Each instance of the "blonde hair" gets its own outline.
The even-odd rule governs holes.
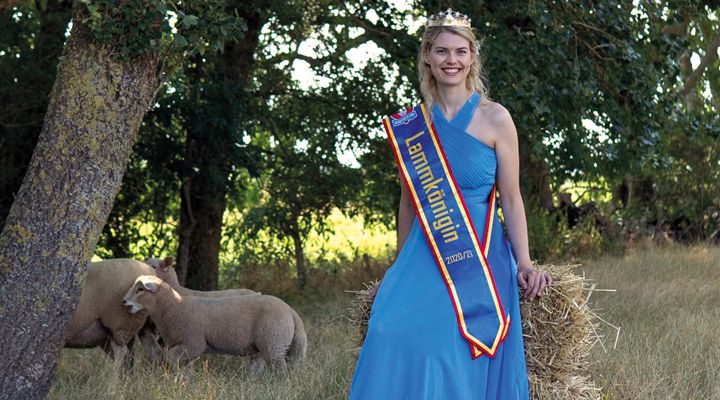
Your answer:
[[[486,84],[479,52],[480,45],[472,28],[457,26],[433,26],[426,29],[422,36],[422,40],[417,60],[418,73],[421,95],[429,107],[438,97],[438,93],[437,82],[431,71],[430,66],[424,61],[427,56],[434,41],[441,33],[446,32],[456,34],[468,40],[470,44],[470,49],[473,59],[470,69],[466,79],[466,86],[469,90],[477,92],[484,98],[488,98],[488,90]]]

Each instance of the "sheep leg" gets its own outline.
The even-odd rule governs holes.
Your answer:
[[[163,352],[163,348],[159,341],[159,337],[151,326],[146,325],[138,334],[143,347],[149,359],[153,363],[157,363],[164,358]]]
[[[284,372],[287,367],[286,357],[288,351],[289,345],[284,344],[282,338],[275,336],[269,336],[264,339],[271,339],[256,344],[260,352],[260,357],[263,359],[264,363],[275,371]]]
[[[113,359],[118,366],[125,365],[128,360],[129,349],[127,345],[118,343],[113,339],[109,339],[109,351],[107,348],[108,346],[103,346],[103,349],[112,356]]]
[[[261,374],[265,367],[266,363],[266,362],[264,358],[259,356],[254,356],[253,358],[252,356],[252,361],[250,366],[250,370],[251,376],[256,377],[257,377]]]
[[[188,347],[183,344],[179,344],[171,347],[165,353],[165,360],[172,366],[177,370],[179,370],[181,366],[186,367],[192,367],[193,362],[202,354],[202,350],[199,353],[191,351]]]

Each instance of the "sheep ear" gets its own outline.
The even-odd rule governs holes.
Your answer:
[[[166,268],[172,266],[174,260],[172,256],[166,256],[160,265]]]
[[[155,292],[157,291],[157,284],[153,282],[142,282],[144,289],[154,293]]]

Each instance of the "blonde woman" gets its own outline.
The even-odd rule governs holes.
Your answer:
[[[466,16],[450,10],[429,17],[417,61],[424,104],[384,119],[384,124],[396,157],[403,182],[398,227],[398,257],[386,273],[374,301],[366,339],[361,351],[350,391],[350,399],[489,399],[508,400],[529,398],[520,318],[518,285],[529,299],[542,295],[551,278],[533,268],[529,255],[526,220],[519,188],[519,162],[517,133],[509,112],[501,105],[489,100],[481,78],[482,67],[475,35]],[[497,192],[502,206],[507,234],[503,230],[495,209]]]

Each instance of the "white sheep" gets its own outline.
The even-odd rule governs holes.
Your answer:
[[[123,296],[134,283],[139,276],[155,274],[153,269],[146,264],[132,259],[111,259],[88,264],[86,277],[83,282],[79,301],[69,325],[64,346],[71,348],[87,348],[99,346],[116,361],[124,362],[128,354],[135,336],[146,323],[147,312],[131,313],[122,304]]]
[[[155,274],[170,285],[174,289],[183,296],[190,295],[202,297],[215,297],[215,298],[241,295],[256,294],[261,293],[248,289],[241,288],[211,291],[203,291],[186,288],[180,285],[175,269],[172,267],[173,263],[173,257],[168,256],[163,259],[155,258],[147,258],[144,262],[155,269]]]
[[[175,269],[172,267],[173,263],[173,257],[169,256],[162,259],[158,258],[146,258],[144,262],[153,268],[156,275],[167,283],[174,289],[183,296],[190,295],[201,297],[216,297],[214,298],[242,295],[257,294],[261,293],[248,289],[233,289],[213,291],[202,291],[189,289],[181,286],[178,279]],[[151,361],[155,362],[160,360],[164,344],[162,339],[159,335],[152,319],[148,319],[147,323],[138,334],[142,342],[143,346]]]
[[[288,361],[294,364],[304,360],[307,342],[304,326],[298,314],[288,305],[277,297],[266,295],[252,295],[217,298],[208,298],[193,296],[183,296],[157,276],[140,276],[124,297],[123,302],[133,314],[146,309],[168,349],[165,354],[166,360],[174,366],[184,365],[191,366],[195,359],[207,352],[217,352],[229,354],[254,356],[251,368],[252,373],[258,374],[267,364],[276,369],[285,369]]]

